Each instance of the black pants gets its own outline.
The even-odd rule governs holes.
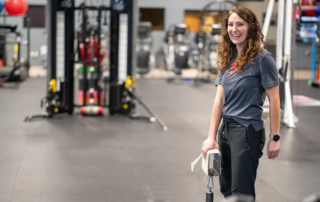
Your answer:
[[[262,151],[265,143],[265,130],[256,131],[252,125],[246,127],[238,123],[231,118],[224,117],[222,126],[219,128],[218,135],[218,142],[222,155],[221,168],[222,168],[219,180],[220,182],[221,192],[225,197],[236,194],[252,195],[255,199],[255,186],[254,188],[259,160],[263,153]]]

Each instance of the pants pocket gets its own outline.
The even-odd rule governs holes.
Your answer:
[[[253,159],[258,159],[262,157],[263,155],[263,150],[265,142],[265,130],[263,129],[259,131],[256,131],[252,125],[249,125],[247,129],[247,134],[248,140],[250,147],[250,154]]]
[[[237,143],[236,144],[238,148],[239,149],[244,152],[250,149],[250,140],[248,134],[248,127],[238,124],[230,124],[230,126],[229,128],[232,138],[236,138],[235,141],[239,142]]]
[[[248,155],[250,146],[249,143],[247,136],[247,127],[243,126],[240,126],[236,127],[229,127],[228,135],[229,135],[230,140],[230,144],[232,152],[232,156],[240,158],[244,158]]]

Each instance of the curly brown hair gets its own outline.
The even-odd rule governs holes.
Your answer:
[[[237,56],[237,51],[236,46],[230,39],[228,33],[228,20],[231,15],[235,13],[241,18],[247,22],[249,26],[248,35],[243,50],[238,57],[236,61],[238,71],[241,72],[245,64],[251,64],[253,60],[256,54],[257,54],[265,47],[265,43],[263,40],[264,36],[261,30],[260,24],[256,16],[252,10],[248,8],[241,6],[236,6],[229,11],[222,19],[221,34],[221,40],[217,46],[218,56],[217,64],[221,72],[224,72],[229,66],[232,59]],[[261,46],[263,43],[263,48]]]

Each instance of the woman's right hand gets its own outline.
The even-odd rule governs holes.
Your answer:
[[[207,152],[207,151],[211,149],[216,149],[220,151],[218,142],[217,142],[215,138],[211,136],[210,136],[203,142],[202,147],[202,153],[205,157]]]

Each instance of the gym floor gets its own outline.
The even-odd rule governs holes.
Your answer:
[[[74,115],[57,117],[50,119],[38,119],[28,123],[22,122],[27,115],[43,113],[44,109],[40,109],[40,99],[46,95],[46,78],[30,78],[17,86],[13,84],[6,84],[0,91],[0,202],[89,202],[198,202],[205,201],[206,185],[200,163],[196,165],[195,172],[191,172],[190,163],[200,155],[202,143],[207,136],[211,111],[216,89],[213,84],[204,84],[198,87],[182,82],[169,84],[164,80],[137,80],[137,89],[145,103],[167,124],[169,129],[166,133],[155,123],[150,123],[144,120],[133,120],[121,115],[110,116],[106,111],[103,117],[82,117],[77,111]],[[299,201],[312,194],[320,194],[320,141],[319,106],[300,107],[294,106],[294,111],[299,120],[295,129],[281,128],[281,151],[278,160],[269,160],[266,156],[266,147],[260,162],[256,184],[257,202],[288,202]],[[300,94],[320,100],[320,89],[308,87],[306,80],[300,80],[292,84],[294,95]],[[218,179],[215,179],[215,201],[224,201],[219,191]],[[147,115],[144,109],[138,105],[137,111]],[[269,125],[266,121],[266,134],[269,134]]]

